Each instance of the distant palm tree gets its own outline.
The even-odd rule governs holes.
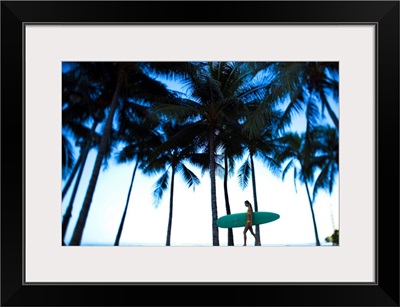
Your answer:
[[[161,144],[161,137],[156,129],[158,123],[151,118],[148,114],[148,107],[131,102],[124,105],[118,117],[119,127],[119,139],[127,145],[117,154],[117,163],[125,163],[135,161],[134,167],[128,192],[125,206],[114,244],[115,246],[119,245],[128,209],[132,189],[137,170],[140,164],[146,161],[155,148]]]
[[[171,240],[172,222],[173,214],[175,175],[180,174],[186,183],[188,187],[195,186],[201,183],[198,178],[185,164],[193,153],[193,149],[185,144],[181,138],[168,143],[166,141],[181,131],[183,127],[172,122],[162,124],[162,126],[164,139],[162,141],[163,144],[169,144],[166,146],[161,146],[154,150],[153,158],[150,158],[144,169],[144,173],[151,174],[156,173],[161,171],[162,173],[156,183],[154,193],[156,206],[160,202],[166,190],[170,185],[170,194],[169,209],[168,224],[166,242],[166,246],[171,246]]]
[[[265,113],[266,118],[269,118],[264,128],[258,132],[258,135],[255,134],[254,129],[252,134],[248,134],[245,129],[241,138],[241,141],[248,154],[243,163],[239,168],[238,173],[239,184],[242,189],[247,188],[250,177],[251,176],[254,206],[254,212],[259,212],[257,194],[256,173],[254,159],[257,158],[266,166],[273,175],[278,176],[280,173],[280,167],[274,157],[278,147],[278,145],[276,141],[277,137],[275,134],[277,124],[280,118],[280,112],[274,110],[272,106],[268,106],[270,110]],[[256,233],[259,239],[256,243],[257,245],[261,245],[261,239],[259,225],[256,225]],[[258,109],[256,106],[252,106],[253,112]],[[247,125],[246,121],[243,125]],[[251,117],[251,112],[249,117]]]
[[[276,157],[279,162],[283,164],[284,162],[289,161],[284,168],[282,175],[283,180],[287,172],[292,168],[294,172],[294,182],[296,187],[296,179],[305,185],[310,207],[315,235],[316,245],[320,245],[315,215],[313,207],[316,193],[316,184],[314,181],[315,174],[320,166],[324,167],[319,177],[320,179],[319,187],[326,186],[321,183],[331,182],[327,179],[326,173],[332,175],[327,177],[332,179],[337,170],[337,166],[334,161],[337,159],[337,147],[333,146],[334,152],[324,146],[324,141],[331,138],[326,133],[329,135],[337,129],[317,127],[307,133],[305,132],[301,134],[295,133],[286,133],[280,140],[282,145],[282,149]],[[312,194],[311,188],[314,184],[314,191]],[[331,171],[327,172],[328,168]],[[326,152],[321,154],[324,150]]]
[[[331,195],[333,188],[339,169],[339,142],[338,133],[337,129],[331,127],[326,125],[327,126],[321,126],[316,128],[313,134],[314,138],[314,143],[316,143],[318,148],[318,155],[313,159],[313,163],[321,170],[315,182],[313,194],[314,200],[319,190],[327,190]]]

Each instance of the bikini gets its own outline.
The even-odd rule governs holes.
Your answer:
[[[246,223],[251,222],[250,218],[250,214],[251,214],[250,210],[248,209],[247,213],[246,211],[247,216]]]

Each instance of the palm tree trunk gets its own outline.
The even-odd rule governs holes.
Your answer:
[[[254,212],[258,212],[257,191],[256,193],[256,183],[255,168],[254,163],[253,154],[250,154],[251,169],[252,175],[253,190],[254,208]],[[260,246],[261,246],[260,228],[259,225],[256,225],[256,234],[259,240],[259,242],[256,241],[258,240],[255,240],[255,245]]]
[[[313,203],[311,199],[309,190],[307,182],[305,182],[305,186],[306,188],[309,201],[312,217],[313,222],[314,230],[316,241],[316,245],[319,246],[320,246],[320,243],[317,228],[315,216],[313,208]]]
[[[72,183],[79,168],[81,164],[82,159],[82,155],[81,153],[77,161],[76,162],[67,182],[64,187],[62,191],[62,200],[63,200],[69,189]]]
[[[88,215],[92,201],[97,181],[100,171],[104,156],[108,146],[114,115],[118,104],[118,100],[124,80],[125,76],[125,68],[120,65],[116,87],[111,103],[109,112],[104,129],[94,167],[92,175],[90,180],[89,185],[82,207],[76,226],[73,233],[72,239],[70,245],[76,246],[81,244],[82,237]]]
[[[219,246],[219,232],[217,224],[218,215],[217,210],[217,202],[216,189],[215,166],[215,146],[214,142],[215,142],[214,128],[210,127],[209,143],[210,157],[209,166],[210,164],[210,170],[211,192],[211,200],[212,222],[212,238],[213,246]]]
[[[118,246],[120,241],[120,239],[122,232],[125,220],[128,207],[131,193],[132,188],[136,172],[139,162],[138,160],[137,160],[134,168],[131,180],[130,185],[128,192],[125,208],[123,214],[119,227],[114,246]]]
[[[85,149],[83,152],[82,149],[80,155],[68,180],[63,189],[62,194],[62,198],[63,200],[68,191],[70,186],[72,183],[77,171],[82,163],[84,164],[86,160],[87,156],[87,155],[92,144],[92,139],[95,132],[95,130],[98,124],[98,120],[95,120],[90,131],[89,138],[89,139],[85,144]],[[87,152],[86,150],[87,147]]]
[[[175,167],[173,167],[172,170],[171,180],[170,199],[170,204],[168,222],[167,235],[166,246],[170,246],[171,238],[172,221],[173,213],[173,201],[174,183],[175,171]]]
[[[71,196],[69,204],[63,217],[62,226],[62,244],[65,245],[65,238],[70,219],[72,217],[73,205],[82,175],[91,144],[91,140],[87,140],[83,149],[83,151],[80,156],[80,161],[79,165],[80,165],[79,171],[75,184],[74,189]]]
[[[228,160],[226,155],[225,153],[224,162],[225,166],[224,179],[224,192],[226,208],[227,215],[231,214],[229,199],[228,190],[228,176],[229,172],[228,169],[229,165]],[[228,228],[228,246],[234,246],[234,243],[233,232],[232,228]]]

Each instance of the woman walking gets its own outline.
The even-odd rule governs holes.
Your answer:
[[[256,240],[256,245],[259,245],[259,239],[257,235],[254,232],[252,227],[253,223],[253,211],[251,203],[247,200],[244,203],[245,205],[248,209],[246,213],[246,222],[245,227],[243,232],[244,236],[244,246],[246,246],[247,238],[246,232],[249,230]]]

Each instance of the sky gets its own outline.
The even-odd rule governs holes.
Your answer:
[[[263,246],[278,246],[293,245],[304,246],[315,245],[315,237],[310,207],[304,185],[299,182],[294,183],[292,170],[286,174],[284,182],[281,177],[273,176],[260,161],[256,160],[255,168],[256,172],[258,211],[274,212],[280,215],[279,219],[270,223],[260,225],[260,238]],[[82,239],[82,245],[95,245],[102,246],[113,245],[116,237],[125,206],[134,167],[134,163],[117,164],[113,156],[108,162],[108,167],[101,169]],[[120,246],[163,246],[166,242],[169,208],[169,189],[165,193],[161,202],[155,206],[152,194],[159,175],[145,176],[138,169],[133,185],[127,214],[120,242]],[[187,165],[200,178],[200,184],[194,188],[188,188],[178,175],[175,182],[173,216],[171,238],[171,246],[212,246],[212,232],[210,178],[208,172],[202,176],[200,169]],[[320,242],[325,245],[325,238],[339,228],[339,195],[338,186],[336,182],[332,194],[322,191],[318,192],[314,205],[314,209]],[[96,150],[92,149],[89,154],[80,183],[66,237],[66,244],[70,240],[81,208],[97,154]],[[244,190],[238,184],[237,172],[229,178],[228,187],[231,213],[245,212],[244,200],[249,200],[254,205],[252,183]],[[223,177],[217,177],[217,200],[218,218],[226,214],[223,190]],[[235,246],[243,246],[243,227],[233,228]],[[304,131],[305,123],[304,116],[298,116],[293,122],[293,129],[299,132]],[[219,228],[219,246],[227,246],[227,229]],[[63,201],[61,216],[63,215],[68,204],[75,182],[74,181]],[[180,90],[177,84],[168,81],[167,86],[175,90]],[[254,245],[254,239],[248,231],[248,245]],[[62,180],[63,187],[67,180]],[[242,163],[237,162],[237,167]]]

